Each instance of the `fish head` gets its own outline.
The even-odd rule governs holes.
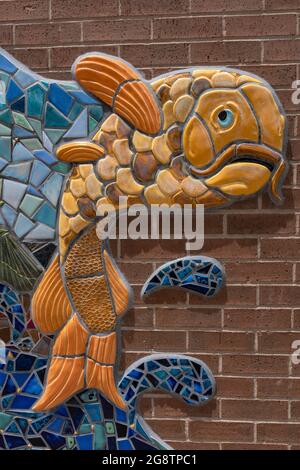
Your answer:
[[[199,75],[193,85],[198,95],[193,110],[184,126],[182,133],[182,150],[190,172],[191,176],[199,180],[209,188],[212,197],[219,195],[220,204],[249,197],[256,194],[268,185],[270,195],[273,201],[280,202],[282,198],[280,187],[287,168],[285,153],[287,129],[287,120],[274,90],[264,81],[254,76],[235,71],[224,70],[217,72],[210,77]]]

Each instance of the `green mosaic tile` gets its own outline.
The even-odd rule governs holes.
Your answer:
[[[20,209],[28,216],[31,217],[35,212],[41,205],[43,202],[43,200],[37,197],[32,195],[26,194],[23,200],[20,205]]]
[[[71,122],[68,120],[49,103],[47,103],[46,112],[45,123],[45,127],[55,128],[59,128],[68,126]]]
[[[40,84],[36,84],[31,87],[28,90],[27,94],[28,98],[28,102],[27,106],[28,116],[39,118],[43,117],[42,116],[44,104],[45,99],[46,91]]]
[[[31,125],[26,118],[24,114],[13,112],[13,116],[15,124],[24,128],[28,130],[33,131],[33,129]]]
[[[113,422],[106,422],[105,425],[106,430],[107,434],[113,434],[115,433],[115,429],[114,424]]]

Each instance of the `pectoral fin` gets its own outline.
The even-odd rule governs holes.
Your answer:
[[[53,260],[34,293],[32,300],[32,305],[31,310],[34,322],[41,332],[48,334],[52,334],[64,325],[70,316],[72,311],[71,305],[67,296],[61,275],[59,263],[59,256],[57,255]]]
[[[135,128],[145,133],[153,134],[159,132],[162,122],[160,109],[152,89],[143,79],[140,73],[132,66],[119,58],[103,54],[98,54],[94,53],[80,58],[74,66],[74,71],[75,77],[81,86],[108,105],[112,107],[113,112],[124,118]]]

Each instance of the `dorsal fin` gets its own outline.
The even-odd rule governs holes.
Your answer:
[[[74,65],[74,74],[76,79],[82,87],[111,107],[114,112],[124,118],[135,128],[145,133],[150,134],[158,133],[162,125],[161,111],[154,93],[150,86],[144,81],[140,73],[131,65],[116,57],[103,54],[98,54],[94,53],[81,57]]]

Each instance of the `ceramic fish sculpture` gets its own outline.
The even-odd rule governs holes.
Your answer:
[[[131,290],[111,256],[107,241],[101,240],[101,207],[108,204],[118,208],[120,196],[127,196],[129,206],[135,203],[154,204],[204,204],[206,208],[224,207],[233,202],[257,195],[262,189],[269,188],[270,197],[277,203],[282,199],[280,189],[287,167],[285,156],[287,125],[286,118],[276,94],[264,80],[238,70],[223,68],[195,68],[171,73],[147,82],[134,67],[119,58],[101,54],[92,53],[79,58],[73,66],[74,78],[87,93],[109,106],[111,110],[91,139],[75,140],[59,143],[56,153],[58,159],[73,166],[62,195],[58,225],[59,250],[35,291],[32,301],[32,312],[35,323],[43,333],[54,334],[55,338],[44,392],[33,408],[37,412],[52,409],[83,388],[96,388],[118,407],[126,408],[116,384],[117,332],[120,319],[130,306]]]

